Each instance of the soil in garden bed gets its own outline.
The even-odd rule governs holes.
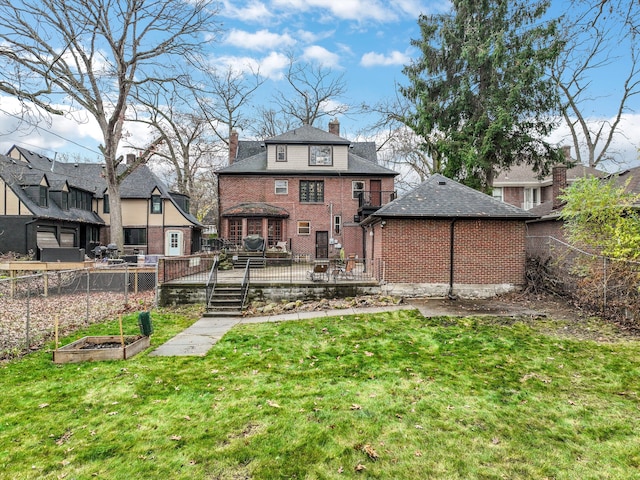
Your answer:
[[[77,348],[81,350],[86,350],[93,349],[91,350],[100,349],[115,349],[123,347],[121,342],[114,342],[96,343],[89,341],[85,341],[82,345]],[[125,346],[133,343],[141,338],[141,336],[130,336],[124,338],[124,342]]]

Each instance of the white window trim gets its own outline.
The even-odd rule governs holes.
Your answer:
[[[342,233],[342,220],[341,215],[335,215],[334,218],[333,229],[334,235],[341,235]]]
[[[352,182],[352,199],[358,199],[358,197],[357,193],[364,192],[366,188],[366,184],[365,181],[361,180],[355,180],[353,181]],[[355,187],[357,183],[362,184],[362,189],[356,189]]]
[[[274,185],[274,193],[277,195],[288,195],[288,180],[275,180]],[[283,191],[278,191],[280,190],[285,190]]]
[[[309,221],[298,221],[297,224],[297,231],[298,235],[311,235],[311,222]],[[301,231],[301,229],[307,230],[309,231],[303,232],[305,231]]]
[[[333,149],[331,145],[309,145],[309,166],[333,166]],[[316,153],[314,156],[314,149],[328,149],[328,156],[323,156],[319,157]],[[327,159],[318,164],[318,158],[324,158]]]
[[[276,149],[275,158],[276,162],[287,162],[287,146],[285,145],[279,144],[281,145],[276,145]],[[284,158],[282,159],[279,158],[279,152],[281,148],[284,154]]]

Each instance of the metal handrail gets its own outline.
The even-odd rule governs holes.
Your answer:
[[[219,263],[219,257],[220,256],[216,255],[209,274],[208,279],[206,283],[206,290],[207,306],[215,289],[217,281],[217,275]]]
[[[248,294],[249,287],[250,283],[250,259],[248,259],[246,264],[245,271],[242,284],[242,303],[241,308],[244,308]]]

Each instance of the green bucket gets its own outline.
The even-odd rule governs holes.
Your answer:
[[[138,324],[140,328],[141,334],[144,336],[149,336],[153,333],[153,329],[150,314],[150,312],[140,312],[138,318]]]

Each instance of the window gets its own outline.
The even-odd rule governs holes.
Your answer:
[[[523,209],[528,210],[535,206],[540,204],[540,187],[536,187],[532,188],[524,188],[524,202]]]
[[[504,201],[503,198],[503,191],[502,187],[494,187],[492,190],[492,194],[493,198],[498,199],[496,200]]]
[[[275,180],[275,194],[278,195],[287,195],[288,193],[288,180]]]
[[[352,181],[352,198],[355,199],[359,199],[362,194],[364,193],[365,189],[365,182],[363,181]]]
[[[308,221],[298,221],[297,224],[297,229],[298,235],[310,235],[311,232],[310,227],[310,222]]]
[[[153,214],[157,214],[162,213],[162,199],[160,195],[152,195],[151,198],[151,213]]]
[[[309,148],[310,153],[309,158],[309,165],[316,166],[330,166],[333,164],[332,157],[332,147],[329,145],[311,145]]]
[[[247,219],[247,235],[257,235],[262,236],[262,218],[251,218]]]
[[[64,210],[69,210],[69,193],[64,191],[61,194],[61,208]]]
[[[124,228],[124,245],[146,245],[147,241],[147,233],[146,228]]]
[[[44,207],[48,207],[48,200],[49,192],[48,187],[44,186],[40,186],[39,191],[39,206]]]
[[[276,161],[279,162],[286,162],[287,160],[287,152],[286,145],[277,145],[276,148]]]
[[[110,213],[109,196],[108,194],[104,194],[103,199],[103,212],[104,214],[108,214]]]
[[[334,233],[335,235],[339,235],[341,234],[341,230],[342,224],[341,216],[337,215],[335,216],[334,217]]]
[[[301,203],[320,203],[324,202],[324,181],[300,181],[300,185],[299,198]]]

